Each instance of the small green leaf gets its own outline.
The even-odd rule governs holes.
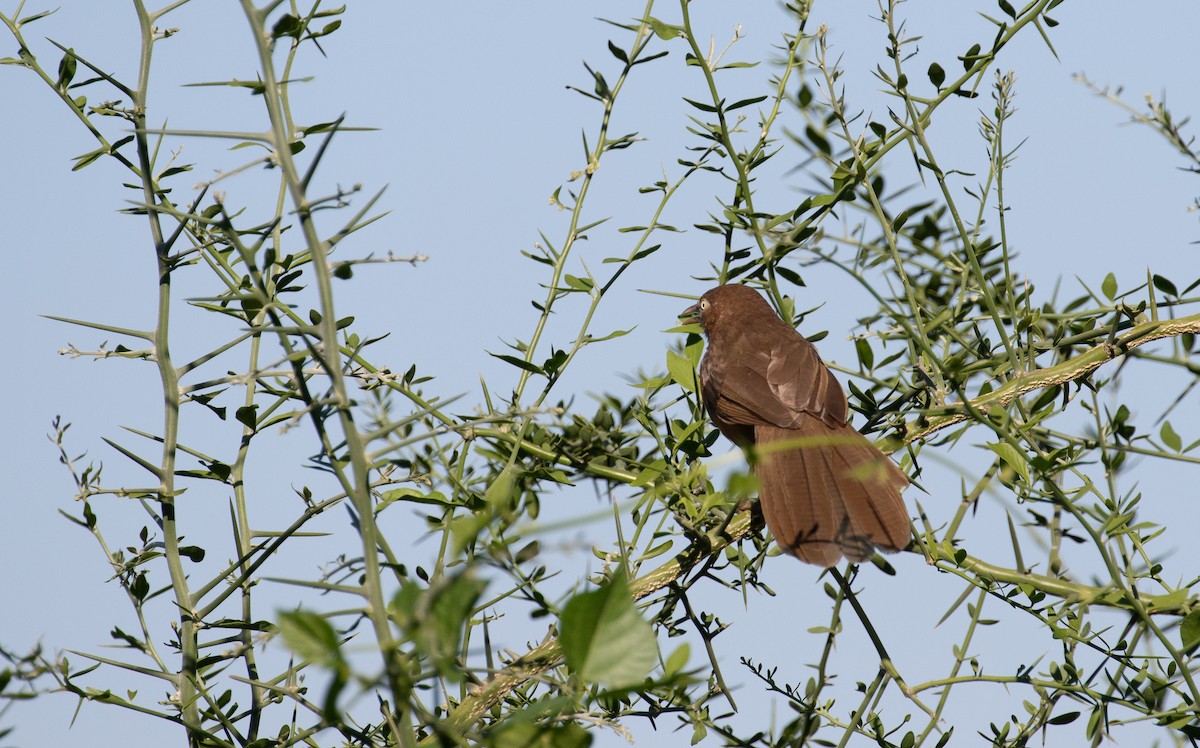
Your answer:
[[[598,72],[593,72],[594,82],[594,89],[596,96],[602,100],[610,98],[611,91],[603,76]]]
[[[754,68],[759,64],[758,62],[740,61],[733,62],[722,64],[716,68],[717,70],[732,69]]]
[[[668,658],[664,665],[664,675],[667,677],[672,677],[683,669],[687,664],[690,657],[690,648],[687,642],[682,642]]]
[[[428,493],[412,488],[402,488],[384,492],[381,496],[375,511],[379,512],[392,503],[402,501],[448,507],[452,505],[442,493],[436,491]]]
[[[487,585],[485,580],[479,579],[469,572],[464,572],[452,578],[448,584],[433,591],[433,598],[430,607],[433,642],[437,649],[436,654],[451,657],[457,656],[462,633],[469,618],[473,614],[476,602]]]
[[[342,24],[342,20],[336,20],[328,23],[318,32],[310,32],[308,36],[310,39],[322,37],[332,33],[339,29]]]
[[[255,430],[257,426],[256,418],[257,404],[238,407],[235,413],[235,419],[251,430]]]
[[[711,113],[715,113],[720,110],[715,106],[683,97],[684,101],[703,112]]]
[[[645,561],[654,558],[667,552],[672,548],[673,543],[670,539],[652,548],[643,553],[640,560]]]
[[[1155,274],[1152,278],[1153,285],[1162,292],[1172,296],[1178,296],[1178,290],[1174,283],[1169,279],[1163,276]]]
[[[324,122],[302,128],[302,131],[306,136],[323,132],[326,132],[337,128],[341,124],[341,120],[336,120],[332,121]]]
[[[778,274],[789,282],[799,287],[804,287],[806,285],[802,277],[794,271],[782,266],[777,266],[776,271]]]
[[[963,64],[964,70],[969,70],[979,57],[981,50],[981,45],[975,42],[969,49],[965,55],[959,58]]]
[[[571,288],[578,291],[590,292],[594,285],[590,279],[586,278],[581,278],[568,274],[564,276],[565,283]]]
[[[987,447],[999,456],[1001,460],[1015,471],[1028,483],[1030,479],[1028,464],[1025,456],[1010,444],[1003,442],[987,444]]]
[[[302,28],[301,20],[292,14],[285,14],[276,21],[272,29],[272,39],[278,39],[285,36],[298,37]]]
[[[1115,299],[1118,289],[1117,281],[1114,274],[1110,272],[1104,279],[1102,283],[1101,289],[1105,296],[1110,300]]]
[[[469,545],[474,542],[479,534],[492,518],[488,512],[469,512],[469,513],[454,517],[450,522],[450,527],[453,543],[454,554],[459,554]]]
[[[584,341],[587,344],[601,342],[625,336],[631,332],[636,328],[631,328],[627,330],[618,330],[600,337],[596,337],[589,335],[585,336]]]
[[[60,61],[58,68],[58,77],[56,83],[57,88],[61,92],[65,92],[69,86],[75,75],[77,70],[77,59],[72,49],[67,50]]]
[[[135,577],[131,585],[130,590],[131,594],[139,601],[144,600],[149,591],[149,583],[145,573],[138,573]]]
[[[666,468],[666,464],[664,460],[660,459],[651,463],[641,470],[636,478],[630,485],[633,487],[646,487],[654,485],[655,481],[662,475]]]
[[[522,359],[510,355],[490,353],[488,354],[513,365],[519,368],[534,374],[543,374],[542,369],[536,365]]]
[[[658,37],[664,41],[672,39],[680,35],[683,31],[682,27],[665,23],[653,17],[649,17],[645,20],[650,24],[652,30]]]
[[[514,561],[519,564],[525,563],[537,557],[540,552],[540,541],[535,540],[528,543],[516,552],[513,556]]]
[[[39,12],[19,19],[16,23],[17,28],[20,28],[26,25],[51,15],[57,12],[57,7],[56,9]]]
[[[831,147],[827,138],[812,126],[808,125],[805,129],[805,134],[808,140],[822,153],[827,155],[831,154]]]
[[[1196,648],[1200,643],[1200,609],[1195,609],[1188,613],[1181,623],[1180,628],[1180,634],[1184,650],[1189,652]]]
[[[560,349],[554,349],[550,358],[546,359],[543,363],[542,368],[548,376],[552,376],[557,373],[561,366],[566,362],[568,355],[566,352]]]
[[[936,61],[930,64],[928,71],[928,75],[930,80],[934,86],[940,89],[945,80],[946,75],[944,70]]]
[[[866,371],[872,371],[874,364],[874,356],[873,351],[868,341],[862,338],[858,338],[855,342],[855,347],[860,363]]]
[[[628,64],[629,60],[626,52],[616,45],[610,40],[608,43],[608,47],[610,51],[617,59],[626,64]]]
[[[504,467],[485,492],[484,499],[488,506],[495,511],[500,511],[508,507],[514,493],[515,485],[519,470],[514,463]]]
[[[1181,438],[1173,429],[1169,421],[1165,421],[1160,430],[1160,437],[1165,445],[1176,452],[1182,451],[1182,442]]]
[[[643,681],[657,662],[657,642],[650,624],[641,617],[632,598],[624,566],[615,570],[612,578],[596,590],[577,594],[567,602],[560,619],[560,640],[567,667],[585,681],[596,682],[611,688],[623,688],[635,686]]]
[[[102,147],[74,158],[75,163],[71,171],[77,171],[84,168],[94,162],[102,156],[108,153],[108,148]]]
[[[158,175],[160,180],[181,173],[191,171],[193,167],[191,164],[187,164],[168,168]]]
[[[767,97],[766,95],[759,96],[740,100],[731,105],[726,108],[726,112],[731,111],[747,106],[749,106],[764,101]]]

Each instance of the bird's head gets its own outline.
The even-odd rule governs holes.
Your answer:
[[[777,318],[774,312],[766,301],[758,292],[747,286],[735,284],[717,286],[704,293],[697,303],[686,309],[678,318],[686,324],[700,324],[706,335],[711,336],[722,328],[728,321],[740,318],[751,320],[765,312],[772,318]]]

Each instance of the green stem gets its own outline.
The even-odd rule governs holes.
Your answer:
[[[146,213],[155,250],[158,278],[157,316],[153,336],[154,359],[159,372],[163,398],[163,420],[159,499],[161,508],[164,555],[180,616],[179,643],[182,661],[177,683],[181,719],[187,730],[190,745],[199,746],[205,738],[201,725],[197,696],[203,686],[199,681],[195,610],[180,552],[180,532],[177,524],[175,475],[178,438],[180,397],[179,379],[170,354],[170,321],[172,266],[169,255],[170,248],[165,241],[159,214],[153,208]],[[147,96],[154,40],[154,24],[158,16],[149,12],[141,0],[134,0],[141,37],[138,80],[134,95],[135,138],[143,199],[148,207],[157,205],[160,196],[152,178],[153,168],[146,127]]]
[[[322,317],[318,327],[320,344],[315,356],[330,380],[330,389],[351,465],[348,485],[344,485],[358,516],[363,559],[363,593],[366,600],[366,614],[371,623],[382,659],[393,705],[400,718],[401,734],[395,737],[406,747],[414,744],[410,703],[412,687],[406,659],[395,641],[384,598],[380,571],[378,532],[369,484],[370,478],[365,445],[354,421],[351,398],[346,386],[338,344],[337,318],[334,305],[331,274],[325,246],[314,223],[308,197],[290,148],[294,137],[282,90],[286,85],[277,80],[271,53],[271,37],[266,27],[267,13],[256,8],[251,0],[241,0],[254,37],[264,88],[263,99],[270,119],[273,152],[288,190],[307,248],[311,255]],[[330,460],[336,462],[336,455],[329,453]],[[312,418],[321,418],[315,411]]]

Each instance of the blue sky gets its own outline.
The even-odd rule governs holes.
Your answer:
[[[479,402],[479,376],[501,392],[514,375],[485,353],[532,329],[541,275],[517,254],[546,235],[561,238],[567,220],[547,199],[581,164],[580,130],[595,131],[599,108],[565,86],[591,87],[581,61],[613,69],[605,43],[617,31],[594,17],[624,20],[641,15],[643,3],[359,3],[350,3],[342,29],[325,43],[328,59],[307,55],[304,73],[317,76],[296,98],[297,119],[317,122],[346,113],[348,123],[380,129],[339,138],[322,174],[326,188],[362,183],[367,193],[388,186],[379,205],[391,215],[357,238],[349,253],[428,254],[425,265],[364,268],[338,301],[370,333],[391,332],[374,356],[398,371],[412,364],[437,378],[437,390]],[[159,418],[153,367],[128,361],[71,359],[56,352],[70,344],[92,351],[107,337],[44,319],[44,313],[146,328],[152,324],[154,268],[142,221],[118,214],[125,201],[118,166],[103,161],[72,174],[70,158],[94,148],[87,134],[32,75],[0,67],[0,90],[6,103],[0,212],[9,271],[3,275],[3,317],[11,358],[2,375],[10,398],[4,451],[8,521],[0,525],[6,612],[0,642],[15,650],[40,639],[49,648],[95,649],[127,612],[94,544],[55,510],[74,511],[71,483],[45,436],[56,414],[73,423],[71,448],[103,461],[114,476],[132,475],[99,439],[119,435],[118,424],[153,430]],[[1139,106],[1145,93],[1165,97],[1178,117],[1200,111],[1194,30],[1200,27],[1200,5],[1179,0],[1132,6],[1108,1],[1065,3],[1056,10],[1055,58],[1035,34],[1006,50],[997,69],[1015,71],[1018,80],[1013,139],[1028,138],[1008,178],[1011,240],[1019,269],[1047,297],[1060,279],[1067,297],[1113,272],[1125,287],[1143,283],[1147,269],[1190,284],[1200,226],[1188,208],[1200,184],[1170,147],[1072,79],[1081,72],[1100,85],[1125,86],[1127,100]],[[628,238],[614,229],[644,223],[655,204],[635,188],[678,173],[687,109],[680,97],[701,98],[700,83],[677,49],[629,82],[611,131],[639,133],[646,141],[605,159],[592,194],[592,217],[614,216],[578,253],[595,270],[603,257],[627,254]],[[193,3],[171,18],[181,31],[158,47],[151,118],[179,128],[262,129],[257,99],[220,89],[182,87],[186,83],[253,76],[246,24],[233,4]],[[694,230],[664,237],[664,249],[626,278],[625,291],[602,309],[595,330],[637,328],[627,338],[587,350],[566,392],[624,392],[623,373],[661,367],[680,300],[635,291],[640,288],[698,295],[708,285],[691,279],[721,255],[712,235]],[[769,727],[774,709],[736,662],[739,655],[772,661],[787,641],[786,677],[801,681],[814,639],[800,633],[823,622],[818,571],[776,558],[768,570],[776,598],[713,600],[737,624],[725,641],[725,666],[742,688],[746,723]],[[959,591],[910,554],[895,561],[903,583],[867,573],[865,598],[875,611],[894,611],[896,655],[902,667],[939,672],[953,638],[941,643],[931,625]],[[88,704],[68,731],[73,701],[60,695],[17,706],[4,720],[18,728],[9,743],[73,746],[179,740],[176,730]],[[35,55],[57,60],[47,36],[127,76],[134,75],[136,24],[130,6],[66,0],[56,14],[28,28]],[[883,38],[875,3],[816,1],[809,29],[825,24],[842,65],[848,108],[883,115],[888,103],[869,71],[882,60]],[[975,11],[997,12],[993,4],[928,2],[901,6],[924,59],[951,63],[970,41],[990,38],[990,27]],[[775,3],[693,3],[693,23],[722,46],[739,23],[745,36],[729,55],[760,60],[788,26]],[[825,305],[809,324],[834,331],[821,346],[826,359],[853,361],[846,334],[862,310],[863,294],[830,271],[814,270],[801,306]],[[985,98],[950,103],[933,130],[947,160],[969,171],[985,163],[976,125]],[[198,163],[194,182],[243,162],[246,153],[212,141],[184,140],[180,160]],[[662,219],[684,227],[717,206],[718,181],[695,180]],[[774,167],[778,184],[763,183],[760,202],[779,207],[796,198],[787,150]],[[725,76],[729,99],[763,93],[773,68],[762,66]],[[1148,496],[1179,497],[1185,478],[1158,469],[1142,481]],[[958,478],[950,463],[921,502],[958,503]],[[997,659],[1039,655],[1023,651],[1019,624],[992,635]],[[251,175],[226,187],[234,202],[262,200],[270,176]],[[227,331],[183,327],[180,349],[199,353]],[[910,160],[898,149],[884,171],[897,185],[916,179]],[[688,734],[639,735],[646,745],[687,745]],[[140,523],[135,508],[113,506],[114,522]],[[654,14],[674,23],[679,7],[659,3]],[[222,522],[226,503],[218,498],[209,510]],[[848,629],[844,651],[863,641]],[[13,54],[12,40],[0,42],[0,55]],[[622,744],[609,733],[598,744]]]

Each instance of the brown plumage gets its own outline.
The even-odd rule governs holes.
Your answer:
[[[781,547],[803,561],[825,567],[834,566],[842,556],[855,562],[869,559],[875,547],[893,552],[907,545],[909,538],[908,516],[900,493],[909,483],[903,472],[848,422],[849,410],[845,394],[810,342],[777,315],[757,291],[742,285],[723,285],[710,290],[681,316],[700,323],[709,341],[700,369],[701,398],[713,423],[727,437],[751,454],[760,485],[760,502],[768,528]]]

